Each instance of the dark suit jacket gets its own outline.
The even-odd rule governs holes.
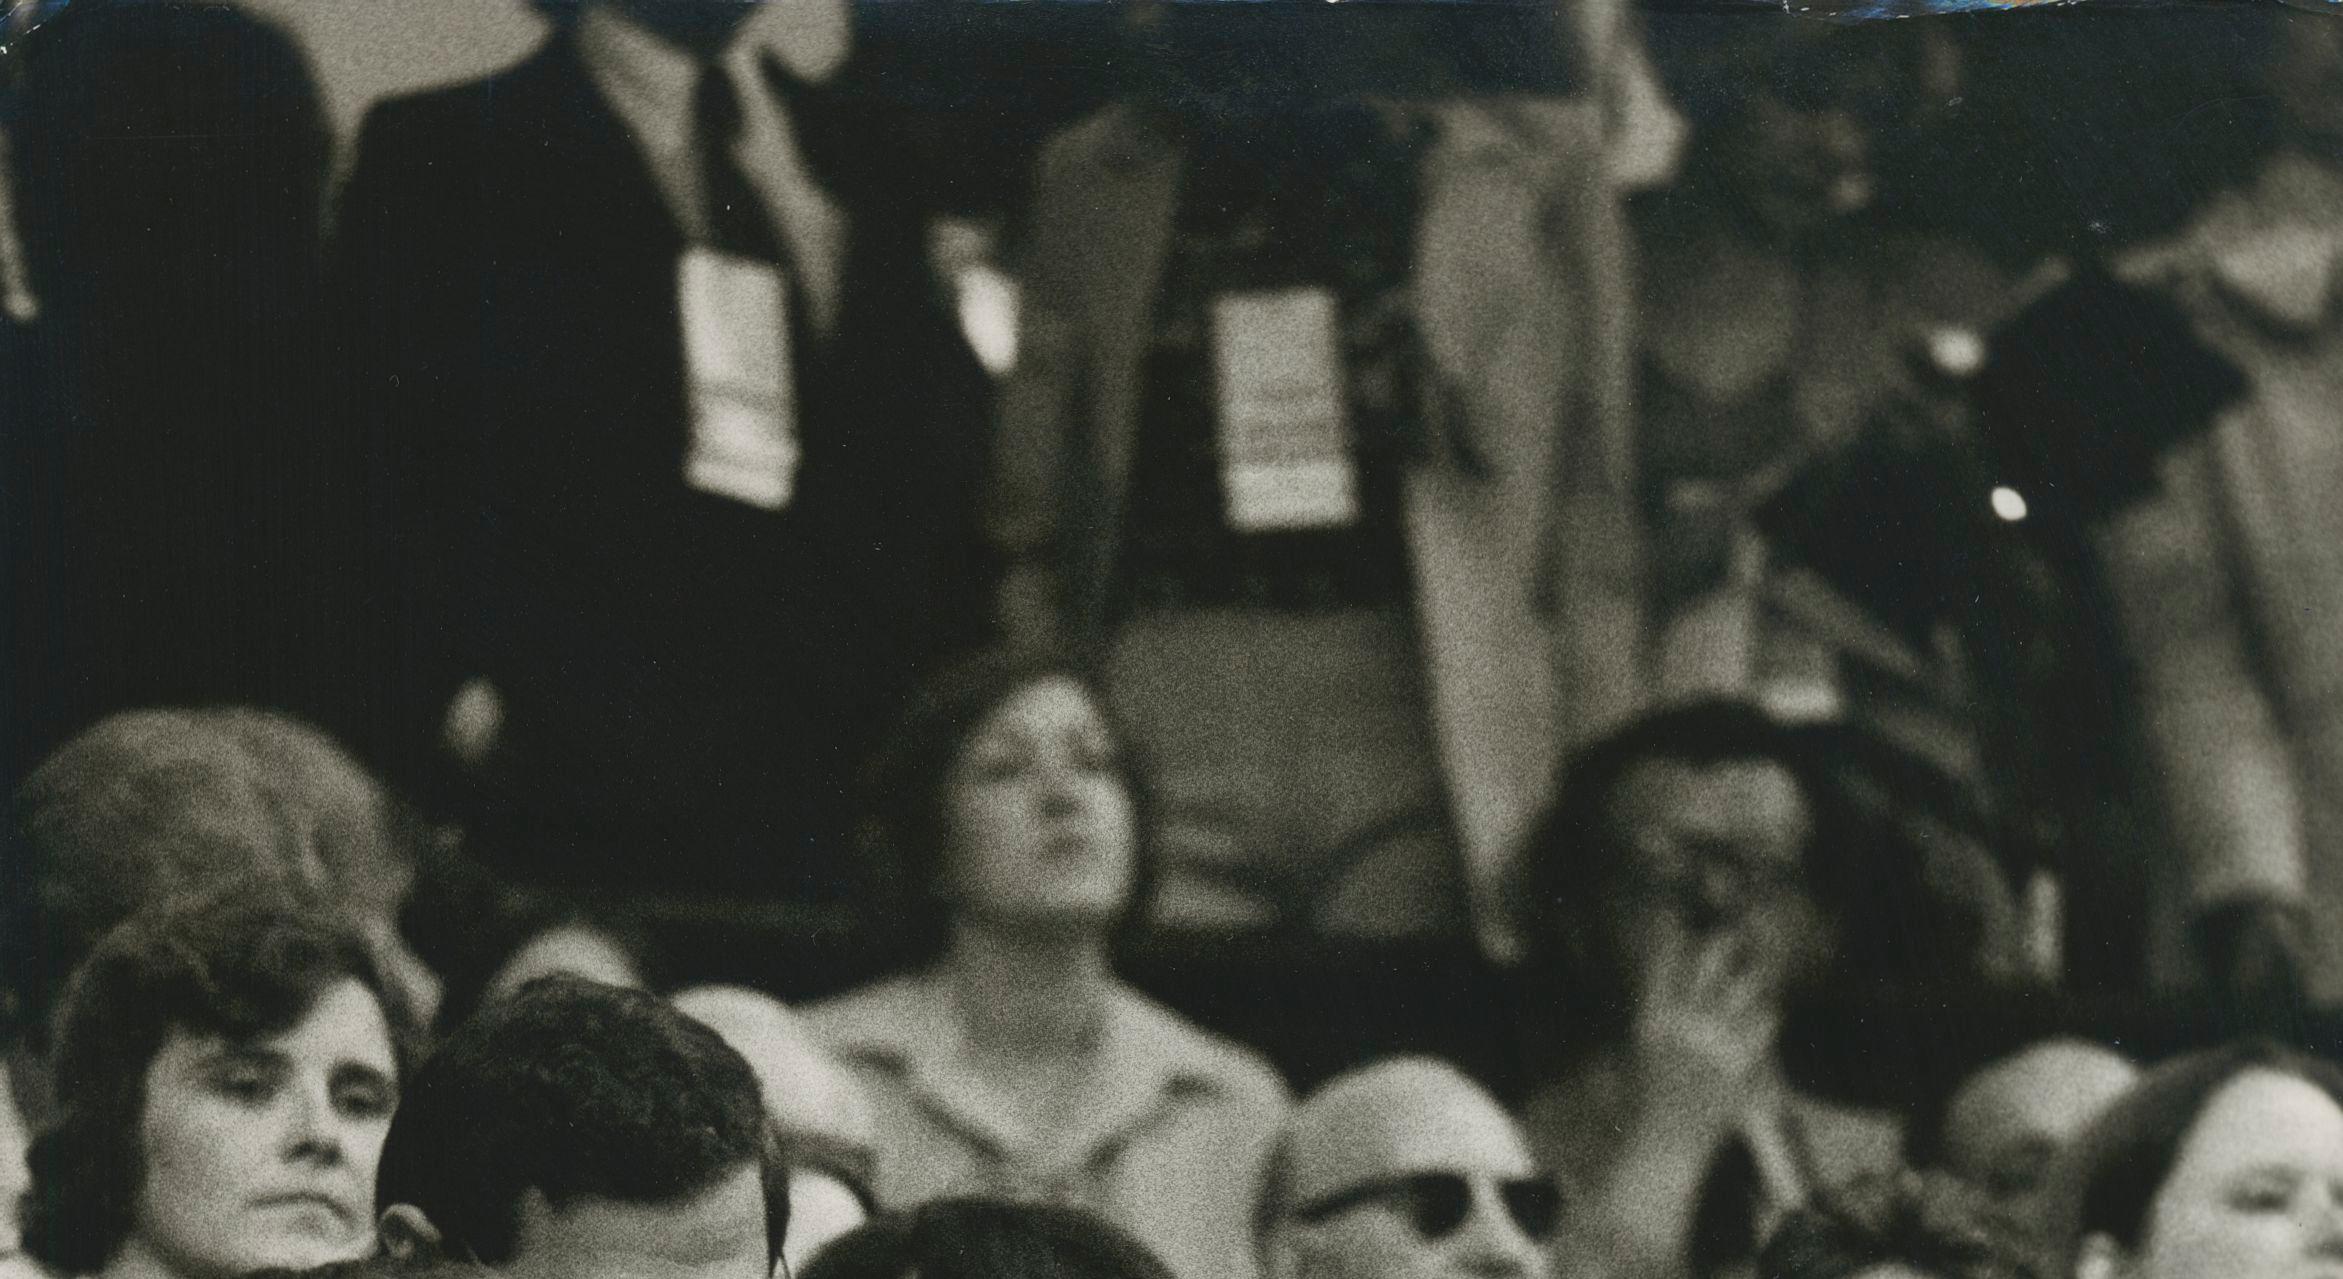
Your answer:
[[[971,509],[984,383],[926,270],[920,204],[888,176],[884,124],[830,119],[832,100],[768,76],[791,110],[803,149],[850,223],[841,312],[833,332],[796,351],[803,460],[792,507],[775,514],[693,491],[681,478],[689,428],[674,271],[684,240],[619,122],[594,89],[570,40],[561,36],[495,78],[381,105],[368,119],[341,213],[338,280],[354,420],[364,425],[373,583],[386,644],[368,735],[415,759],[459,682],[483,674],[505,695],[501,793],[540,849],[523,857],[522,872],[696,887],[769,884],[760,867],[807,891],[834,887],[846,791],[869,729],[916,668],[977,617]]]

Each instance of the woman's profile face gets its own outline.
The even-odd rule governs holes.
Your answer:
[[[144,1250],[166,1269],[187,1279],[226,1279],[263,1267],[306,1268],[359,1256],[372,1249],[374,1173],[397,1096],[397,1074],[388,1025],[376,997],[360,981],[349,979],[329,988],[297,1026],[276,1035],[244,1042],[174,1030],[148,1068],[139,1140],[144,1170],[127,1247]]]
[[[2177,1159],[2153,1201],[2139,1254],[2127,1269],[2135,1279],[2336,1279],[2343,1274],[2343,1108],[2312,1082],[2273,1070],[2254,1070],[2242,1074],[2215,1094],[2181,1145]]]
[[[1135,818],[1117,741],[1089,693],[1071,677],[1051,676],[1028,685],[999,703],[965,741],[944,779],[943,812],[947,851],[947,892],[957,911],[993,922],[1054,928],[1105,929],[1120,917],[1131,890],[1135,867]]]

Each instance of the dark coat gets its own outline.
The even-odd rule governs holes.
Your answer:
[[[847,788],[868,729],[924,662],[961,637],[981,612],[970,511],[985,410],[983,381],[926,269],[921,205],[885,173],[884,124],[834,118],[836,100],[768,75],[787,101],[804,153],[850,225],[838,323],[796,351],[803,463],[790,509],[772,513],[697,492],[683,481],[689,427],[675,276],[682,235],[618,120],[595,91],[569,38],[557,35],[525,62],[490,79],[384,104],[369,116],[341,211],[338,293],[369,492],[365,521],[384,652],[365,734],[415,758],[461,680],[486,675],[505,698],[501,795],[541,847],[516,870],[687,888],[786,883],[812,892],[835,887]]]

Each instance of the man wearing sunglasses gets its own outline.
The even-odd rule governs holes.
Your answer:
[[[1549,1279],[1548,1246],[1558,1225],[1560,1198],[1555,1183],[1539,1170],[1514,1122],[1482,1088],[1452,1068],[1432,1059],[1408,1056],[1367,1066],[1326,1083],[1294,1112],[1266,1171],[1257,1231],[1265,1279]]]

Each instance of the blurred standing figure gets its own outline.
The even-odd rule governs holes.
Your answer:
[[[1513,1120],[1482,1088],[1442,1061],[1402,1057],[1359,1068],[1323,1085],[1301,1104],[1281,1135],[1263,1190],[1257,1237],[1266,1279],[1545,1279],[1561,1206],[1560,1189],[1537,1165]]]
[[[973,467],[980,452],[983,379],[926,271],[924,221],[877,112],[846,114],[825,81],[845,53],[843,7],[611,0],[590,5],[523,63],[488,80],[382,105],[369,118],[342,207],[337,282],[352,415],[365,428],[373,583],[390,649],[364,738],[422,769],[454,704],[503,822],[492,840],[518,879],[577,887],[780,892],[833,899],[852,891],[843,796],[868,735],[914,671],[961,632],[974,610]]]
[[[141,705],[229,701],[295,704],[317,695],[344,654],[310,592],[323,578],[314,557],[327,516],[318,406],[317,280],[331,138],[309,67],[290,38],[228,4],[96,2],[60,6],[9,42],[17,79],[8,105],[11,259],[22,264],[0,327],[0,653],[0,785],[12,786],[65,737],[108,713]],[[15,5],[8,16],[31,18],[43,5]]]
[[[1643,287],[1637,358],[1641,503],[1653,531],[1651,582],[1659,692],[1670,699],[1724,693],[1785,700],[1807,713],[1843,701],[1859,716],[1889,716],[1861,658],[1869,650],[1781,598],[1792,566],[1759,534],[1753,516],[1809,458],[1856,438],[1908,382],[1907,353],[1920,333],[1984,316],[2008,282],[1979,251],[1912,227],[1898,201],[1931,105],[1960,92],[1951,42],[1927,23],[1878,23],[1855,27],[1744,13],[1653,16],[1657,62],[1694,125],[1676,183],[1640,193],[1631,208]],[[1844,519],[1827,536],[1852,541],[1883,533]],[[1911,742],[1945,761],[1942,739]]]
[[[2190,962],[2217,990],[2281,999],[2343,997],[2343,826],[2343,508],[2333,498],[2343,479],[2343,24],[2279,7],[2267,15],[2281,30],[2261,88],[2278,110],[2276,146],[2250,175],[2202,203],[2189,226],[2118,261],[2118,275],[2165,292],[2186,311],[2200,339],[2243,371],[2247,389],[2203,434],[2159,460],[2154,492],[2101,529],[2096,539],[2122,638],[2137,671],[2139,714],[2180,857],[2164,941],[2189,928]]]
[[[1002,608],[1013,631],[1104,657],[1109,696],[1164,772],[1165,921],[1205,927],[1303,927],[1334,934],[1400,936],[1462,932],[1468,917],[1468,873],[1501,865],[1543,797],[1557,749],[1623,716],[1636,702],[1640,586],[1624,395],[1624,256],[1597,97],[1395,100],[1379,69],[1346,66],[1344,35],[1378,32],[1365,59],[1396,55],[1381,12],[1133,5],[1132,29],[1159,80],[1069,129],[1045,149],[1025,244],[1020,362],[1005,394],[989,532],[1011,566]],[[1276,78],[1251,74],[1262,48],[1308,51]]]
[[[1246,1279],[1254,1273],[1249,1224],[1260,1168],[1289,1101],[1278,1076],[1251,1053],[1206,1034],[1124,985],[1112,972],[1112,946],[1143,911],[1154,875],[1139,768],[1089,682],[1049,660],[984,653],[940,674],[914,704],[872,777],[877,832],[901,869],[907,974],[806,1011],[813,1029],[860,1079],[877,1112],[876,1196],[888,1210],[966,1194],[1087,1207],[1134,1235],[1184,1279]]]

